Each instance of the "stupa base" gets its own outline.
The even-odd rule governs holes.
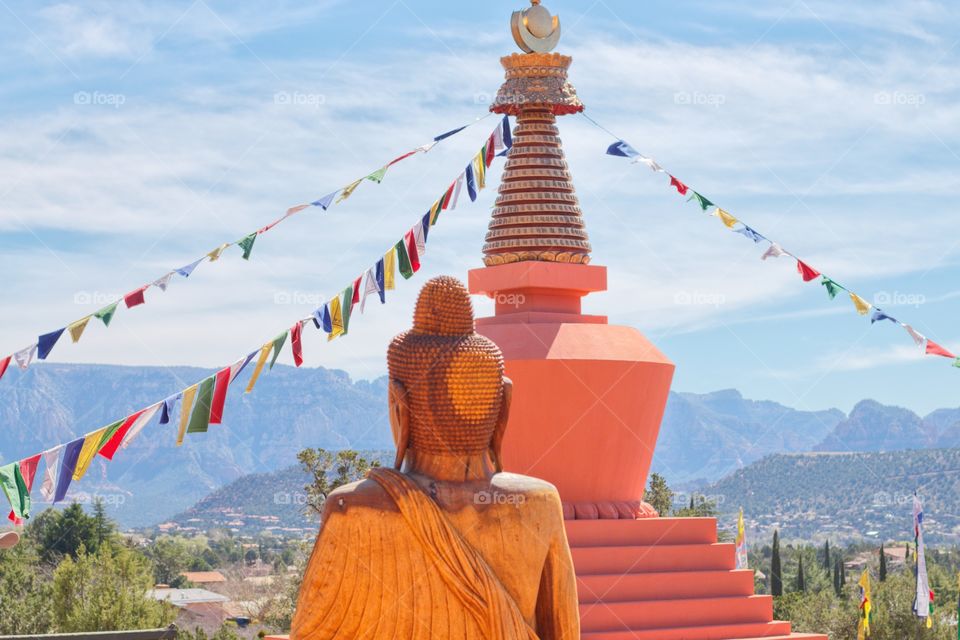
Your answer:
[[[754,594],[754,571],[736,569],[734,544],[717,543],[717,521],[712,518],[651,518],[636,520],[572,520],[565,522],[576,571],[581,621],[581,637],[585,640],[783,640],[828,640],[826,635],[792,633],[790,622],[773,620],[772,596]]]

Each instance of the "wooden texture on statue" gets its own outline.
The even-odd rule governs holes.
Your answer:
[[[575,640],[580,638],[575,578],[558,495],[551,483],[500,471],[500,449],[509,413],[512,385],[503,375],[503,360],[498,347],[474,331],[472,306],[466,288],[455,278],[441,277],[427,282],[418,299],[412,329],[394,339],[388,352],[390,421],[397,448],[397,469],[375,469],[366,480],[337,489],[326,501],[322,526],[302,584],[291,636],[295,640],[382,638],[406,639],[512,639]]]

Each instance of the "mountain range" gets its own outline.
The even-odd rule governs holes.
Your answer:
[[[212,425],[206,434],[188,435],[182,447],[175,447],[175,426],[152,423],[136,441],[109,463],[98,457],[85,478],[72,487],[70,496],[82,501],[99,495],[122,525],[130,527],[154,525],[187,510],[199,500],[244,475],[280,471],[295,464],[297,452],[307,447],[380,451],[393,449],[386,410],[386,378],[355,382],[344,371],[278,365],[261,377],[253,394],[240,393],[246,373],[229,392],[223,425]],[[960,446],[960,409],[940,409],[922,418],[905,409],[863,400],[847,415],[838,410],[802,411],[771,402],[745,399],[736,389],[703,394],[670,393],[652,467],[676,486],[704,486],[771,454],[816,451],[883,451]],[[170,395],[215,371],[189,367],[133,367],[39,363],[26,371],[11,369],[0,383],[0,424],[5,426],[0,444],[0,463],[15,460],[70,440]]]

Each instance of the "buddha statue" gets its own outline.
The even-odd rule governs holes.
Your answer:
[[[302,583],[291,632],[291,640],[354,639],[430,640],[576,640],[580,638],[575,579],[558,493],[549,482],[501,471],[500,451],[509,412],[512,384],[503,374],[502,353],[494,343],[475,332],[471,302],[464,285],[452,277],[438,277],[426,283],[417,301],[412,329],[396,337],[388,348],[389,416],[396,448],[395,468],[375,468],[366,479],[340,488],[328,495],[319,534]]]

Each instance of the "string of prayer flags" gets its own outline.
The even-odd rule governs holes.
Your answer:
[[[888,320],[903,327],[917,345],[928,355],[936,355],[954,359],[954,366],[960,369],[960,359],[948,350],[922,335],[908,324],[903,323],[870,304],[866,299],[840,285],[833,279],[823,274],[792,254],[786,251],[775,241],[767,237],[718,206],[714,212],[728,228],[757,243],[765,239],[770,244],[761,256],[761,260],[789,255],[796,260],[796,268],[806,283],[819,277],[831,300],[836,298],[840,291],[847,291],[858,315],[867,316],[873,310],[871,317],[871,324],[884,320]],[[692,189],[672,174],[666,171],[654,160],[645,156],[623,139],[618,139],[606,148],[606,155],[629,158],[634,162],[642,162],[654,171],[665,173],[669,178],[669,187],[676,189],[679,194],[684,195],[691,194],[688,200],[695,200],[704,211],[716,205],[696,190]],[[608,130],[585,114],[581,114],[595,126],[609,134]]]
[[[299,320],[287,330],[240,359],[178,393],[63,445],[58,446],[19,463],[25,483],[27,497],[41,457],[46,465],[41,493],[57,502],[64,498],[72,480],[82,480],[98,454],[107,460],[113,460],[118,450],[126,447],[160,411],[159,424],[170,424],[179,413],[176,444],[182,446],[186,433],[208,432],[210,424],[222,424],[229,386],[256,356],[257,362],[246,390],[252,391],[268,360],[273,368],[289,336],[295,365],[299,367],[303,362],[303,327],[310,320],[329,334],[330,339],[347,334],[355,305],[359,304],[362,312],[368,295],[375,293],[385,302],[385,290],[395,287],[395,273],[398,268],[407,279],[419,270],[438,210],[454,207],[459,187],[465,178],[464,171],[426,213],[422,215],[395,245],[339,293],[307,317]],[[6,367],[11,359],[28,362],[40,347],[47,356],[65,330],[78,339],[91,315],[64,328],[45,335],[20,355],[7,356],[0,366]],[[478,173],[496,156],[489,152],[504,147],[504,132],[509,129],[506,118],[500,126],[502,130],[491,136],[471,164]],[[248,254],[257,234],[252,234],[237,243]],[[116,309],[118,302],[104,309],[101,315],[108,321]],[[16,470],[11,470],[8,475],[16,486]]]
[[[122,299],[127,310],[145,304],[145,292],[152,286],[165,292],[174,273],[188,278],[202,261],[214,262],[218,261],[226,249],[235,245],[241,249],[243,260],[249,260],[258,235],[265,233],[287,218],[310,207],[318,207],[326,211],[339,193],[338,203],[346,200],[365,179],[381,184],[390,166],[419,153],[426,153],[439,141],[450,137],[486,118],[489,114],[471,123],[437,136],[429,143],[421,145],[346,186],[310,202],[289,207],[283,216],[267,225],[235,242],[223,243],[200,258],[186,265],[168,272],[159,278],[124,295]],[[488,141],[482,148],[483,157],[479,163],[479,167],[489,166],[493,156],[492,152],[510,140],[509,119],[505,116],[488,137]],[[64,326],[69,329],[73,343],[78,342],[92,316],[103,321],[104,326],[109,327],[118,307],[119,301]],[[63,330],[42,335],[38,345],[39,360],[46,359]],[[11,354],[22,368],[28,368],[34,356],[28,348]],[[445,202],[441,208],[445,208],[450,198],[444,198]],[[5,368],[0,371],[0,377],[5,372]],[[481,172],[481,181],[485,178]]]

